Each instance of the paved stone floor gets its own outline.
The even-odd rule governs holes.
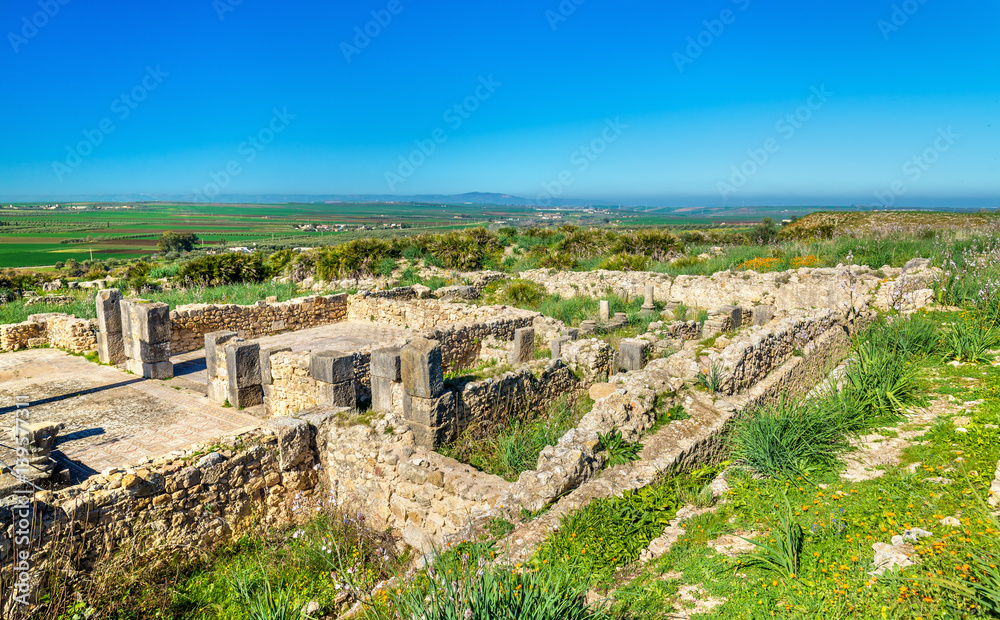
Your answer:
[[[0,355],[0,428],[5,428],[0,443],[10,446],[8,428],[13,424],[15,396],[27,396],[32,404],[29,410],[32,420],[57,422],[65,425],[58,438],[54,457],[70,469],[73,478],[79,479],[113,466],[118,467],[145,457],[156,457],[198,442],[210,441],[235,434],[259,425],[261,420],[245,413],[216,405],[197,392],[186,388],[178,378],[165,381],[145,380],[112,367],[99,365],[54,349],[34,349]],[[14,461],[10,449],[0,448],[0,459],[8,463]]]

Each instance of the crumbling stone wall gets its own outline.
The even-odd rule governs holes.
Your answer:
[[[570,368],[560,360],[540,360],[497,377],[466,383],[457,393],[457,432],[460,433],[471,425],[498,419],[508,419],[514,414],[530,410],[536,411],[544,408],[561,397],[580,388],[581,384]]]
[[[65,490],[36,492],[36,509],[43,511],[45,527],[32,566],[41,568],[54,547],[78,549],[72,569],[88,571],[134,536],[145,536],[151,544],[140,547],[150,554],[149,562],[175,551],[185,557],[236,537],[256,523],[277,524],[296,520],[296,501],[316,494],[319,480],[314,431],[306,421],[284,418],[273,420],[261,428],[220,442],[229,447],[205,455],[197,445],[185,453],[123,469],[112,469]],[[9,508],[5,518],[0,522],[11,523]],[[5,532],[10,537],[12,525]]]
[[[899,276],[901,269],[873,270],[866,266],[853,266],[854,281],[849,283],[845,268],[804,268],[782,272],[758,273],[751,271],[723,271],[707,276],[679,276],[672,279],[664,274],[648,272],[625,272],[605,271],[579,272],[543,269],[522,272],[521,277],[542,284],[551,292],[567,297],[579,295],[597,297],[612,293],[628,298],[643,296],[646,284],[653,284],[655,300],[663,302],[681,302],[688,306],[709,309],[736,303],[773,306],[782,312],[798,308],[831,308],[843,310],[853,303],[857,306],[870,301],[881,280]]]
[[[0,325],[0,351],[14,351],[31,347],[48,346],[76,353],[83,353],[95,347],[97,342],[95,327],[91,321],[60,313],[43,313],[29,316],[27,321],[16,324]]]
[[[494,319],[507,318],[535,317],[538,313],[505,306],[479,306],[443,301],[435,299],[418,299],[411,286],[378,293],[362,292],[351,297],[348,310],[348,321],[365,321],[408,328],[414,330],[427,330],[443,325],[461,323],[484,323]]]
[[[279,303],[268,303],[262,300],[250,306],[232,305],[212,305],[198,304],[181,306],[170,312],[172,325],[171,338],[171,354],[175,355],[200,349],[204,346],[204,336],[209,333],[226,330],[237,331],[241,337],[248,340],[267,335],[289,331],[294,331],[343,321],[347,319],[347,294],[305,297]]]

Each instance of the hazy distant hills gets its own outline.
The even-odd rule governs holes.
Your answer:
[[[542,205],[535,200],[507,194],[478,192],[459,194],[400,195],[366,194],[222,194],[211,198],[212,203],[252,203],[269,204],[339,202],[360,203],[405,203],[409,202],[426,203],[543,206],[560,206],[583,207],[595,205],[609,205],[607,201],[591,201],[576,199],[557,199]],[[30,201],[70,202],[74,201],[99,202],[197,202],[204,201],[204,195],[200,198],[193,194],[122,194],[82,195],[34,198]],[[15,199],[8,202],[22,201]]]

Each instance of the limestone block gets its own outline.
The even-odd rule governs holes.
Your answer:
[[[752,312],[752,324],[758,326],[763,326],[770,322],[774,317],[775,310],[774,306],[764,305],[755,306]]]
[[[224,330],[209,333],[204,336],[206,359],[207,374],[209,378],[216,376],[219,362],[225,363],[224,345],[234,339],[238,337],[235,331]]]
[[[729,325],[728,329],[736,329],[742,325],[742,308],[737,306],[727,305],[717,309],[713,314],[722,319]]]
[[[560,359],[563,346],[572,340],[567,336],[561,336],[553,339],[550,346],[551,350],[551,359]]]
[[[574,341],[578,339],[580,335],[580,328],[564,328],[562,331],[562,335],[569,338],[569,340]]]
[[[169,361],[171,349],[171,342],[150,343],[140,339],[137,344],[137,359],[145,363],[155,363]]]
[[[610,319],[610,304],[608,300],[600,300],[599,305],[599,320],[602,322],[608,322]]]
[[[415,338],[401,349],[401,377],[406,393],[412,396],[423,398],[435,398],[441,395],[444,390],[443,380],[442,353],[440,342],[423,338]]]
[[[335,383],[327,383],[317,382],[319,404],[336,407],[349,407],[352,409],[357,409],[357,397],[356,382],[352,380]]]
[[[309,362],[310,366],[310,375],[314,380],[332,384],[353,381],[355,377],[353,356],[339,351],[323,351],[310,354]]]
[[[100,361],[104,364],[118,364],[124,362],[126,358],[124,346],[124,341],[121,332],[108,333],[102,332],[97,333],[98,352]]]
[[[405,395],[403,401],[403,417],[408,422],[413,422],[430,428],[447,427],[453,427],[456,420],[457,411],[455,405],[456,400],[453,393],[449,392],[438,398],[429,399]]]
[[[644,367],[649,345],[649,341],[634,339],[624,339],[620,342],[619,355],[622,367],[627,371],[636,371],[640,370]]]
[[[282,352],[289,352],[293,350],[289,347],[276,346],[265,347],[260,348],[259,355],[260,362],[261,380],[262,384],[269,385],[273,383],[273,378],[271,372],[271,367],[270,358],[272,354]]]
[[[372,409],[381,412],[388,412],[393,410],[393,389],[396,382],[386,377],[377,376],[373,374],[371,377]]]
[[[382,377],[396,382],[401,381],[401,347],[387,347],[372,351],[371,358],[371,373],[372,377]]]
[[[228,392],[228,398],[232,406],[238,409],[243,409],[260,405],[264,403],[262,386],[258,384],[244,387],[234,387],[230,381]]]
[[[171,322],[169,314],[169,306],[164,303],[142,303],[131,305],[132,310],[131,315],[133,332],[141,340],[152,343],[169,342],[171,337]]]
[[[408,424],[414,436],[414,440],[418,447],[430,450],[434,450],[447,443],[451,438],[451,429],[447,427],[428,427],[415,422],[409,422]]]
[[[135,374],[146,378],[162,380],[173,377],[173,364],[168,361],[164,361],[152,363],[147,363],[135,358],[128,358],[126,361],[126,369]]]
[[[122,318],[120,304],[122,297],[120,290],[116,289],[106,289],[98,292],[96,296],[96,305],[98,325],[100,333],[122,333]]]
[[[260,345],[255,343],[241,342],[229,342],[225,347],[227,375],[231,393],[239,389],[262,385],[262,380],[260,366]]]
[[[535,350],[535,333],[533,328],[520,328],[515,330],[512,357],[512,364],[516,365],[530,362],[534,360]]]
[[[645,292],[644,303],[641,310],[649,312],[655,311],[654,298],[654,284],[646,284],[645,288]]]

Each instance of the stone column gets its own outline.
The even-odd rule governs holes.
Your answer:
[[[655,313],[654,294],[654,284],[645,284],[645,296],[644,303],[640,309],[645,313]]]
[[[170,360],[171,321],[167,304],[124,300],[120,302],[122,331],[127,370],[143,377],[155,379],[165,379],[173,377],[173,365]]]
[[[224,404],[229,399],[228,376],[226,369],[226,363],[224,345],[230,341],[239,338],[236,331],[219,331],[206,334],[204,338],[206,359],[207,395],[210,400],[220,405]]]
[[[515,330],[514,336],[512,356],[512,364],[516,365],[530,362],[534,360],[535,352],[535,333],[533,328],[520,328]]]
[[[441,344],[437,341],[416,337],[401,349],[401,377],[404,391],[403,400],[403,417],[413,432],[417,445],[427,449],[436,449],[453,437],[456,425],[456,404],[453,394],[444,392]]]
[[[373,350],[371,356],[371,373],[372,409],[381,412],[389,412],[396,410],[396,405],[402,406],[401,399],[395,395],[401,385],[401,350],[398,346]]]
[[[610,318],[610,305],[608,300],[599,300],[599,320],[604,323],[608,322]]]
[[[357,396],[353,355],[337,351],[322,351],[310,354],[310,376],[320,384],[322,404],[337,407],[357,408]]]
[[[96,296],[96,307],[99,332],[97,336],[100,363],[113,365],[123,363],[126,359],[122,329],[122,317],[120,305],[122,298],[121,292],[117,289],[105,289],[98,292]]]
[[[239,410],[263,404],[263,397],[262,378],[260,366],[260,344],[231,340],[225,346],[225,357],[227,373],[228,399],[231,405]]]

